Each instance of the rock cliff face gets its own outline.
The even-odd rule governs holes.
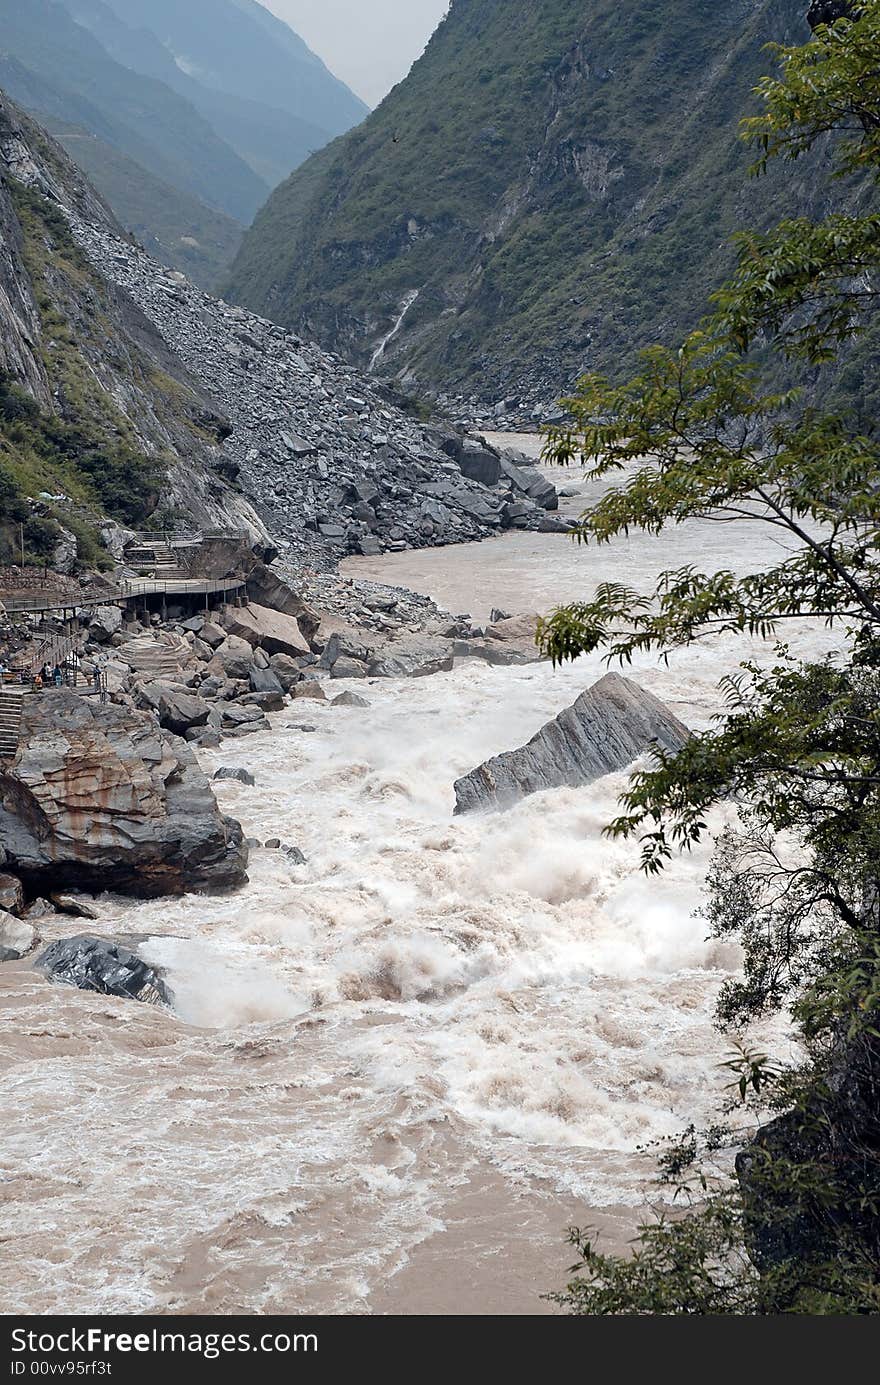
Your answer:
[[[0,92],[0,367],[31,394],[42,409],[79,428],[101,427],[109,434],[128,433],[132,448],[166,473],[167,483],[162,499],[202,526],[245,527],[265,539],[264,527],[247,501],[220,474],[219,436],[225,428],[223,413],[128,295],[74,254],[75,246],[58,211],[63,207],[77,220],[125,243],[124,236],[109,210],[61,149]]]
[[[57,690],[28,699],[17,758],[0,772],[0,833],[10,868],[34,894],[70,887],[96,891],[114,890],[143,897],[233,887],[246,881],[247,852],[239,825],[221,815],[212,790],[189,745],[159,729],[154,718],[122,707],[95,703],[69,690]]]
[[[273,538],[285,558],[331,568],[342,555],[480,539],[507,526],[538,528],[554,500],[552,486],[536,487],[535,478],[478,446],[469,447],[411,416],[352,367],[274,324],[204,293],[133,245],[58,146],[0,96],[0,216],[9,227],[0,274],[0,364],[42,404],[77,422],[83,413],[105,412],[167,476],[160,501],[205,527],[244,528],[266,546]],[[486,478],[471,465],[480,456],[492,465]]]
[[[736,227],[811,210],[828,189],[813,159],[757,182],[747,176],[751,155],[737,140],[737,123],[754,102],[753,87],[773,63],[764,45],[805,41],[807,0],[544,0],[454,0],[422,60],[363,125],[313,157],[278,188],[246,236],[231,276],[230,296],[366,366],[375,355],[379,372],[487,403],[555,400],[584,369],[617,369],[631,362],[640,346],[679,335],[703,315],[708,294],[733,261],[727,237]]]
[[[526,796],[552,788],[586,785],[606,774],[625,769],[655,743],[671,753],[683,748],[690,732],[658,699],[631,681],[616,674],[609,674],[545,727],[525,747],[495,757],[456,783],[456,814],[509,808]]]

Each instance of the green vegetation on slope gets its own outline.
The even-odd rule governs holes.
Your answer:
[[[162,468],[156,460],[145,456],[131,427],[97,379],[78,338],[82,323],[74,330],[63,306],[66,300],[87,301],[95,313],[88,327],[98,340],[106,336],[100,310],[100,287],[90,266],[74,242],[63,215],[43,197],[11,179],[4,184],[13,201],[24,238],[24,260],[34,288],[42,322],[42,359],[58,403],[57,413],[42,413],[32,397],[7,375],[0,373],[0,562],[18,561],[22,526],[27,560],[41,562],[50,557],[58,532],[56,520],[76,533],[82,561],[102,561],[96,528],[104,513],[126,524],[141,524],[155,511],[161,494]],[[64,498],[41,502],[36,513],[31,503],[43,496]]]
[[[699,1136],[692,1126],[662,1157],[662,1171],[677,1193],[678,1210],[647,1222],[628,1256],[606,1255],[588,1233],[571,1233],[581,1260],[559,1300],[573,1315],[876,1315],[880,1307],[880,493],[878,416],[864,418],[864,398],[848,411],[822,411],[812,391],[768,392],[763,383],[768,356],[778,358],[782,374],[799,361],[822,373],[877,315],[876,295],[864,290],[880,266],[880,0],[812,6],[817,39],[784,52],[778,78],[762,82],[763,111],[746,125],[747,142],[785,174],[836,129],[830,162],[843,175],[871,178],[862,215],[788,216],[768,233],[743,232],[734,275],[714,297],[714,313],[683,341],[645,350],[638,373],[621,385],[596,374],[583,378],[570,404],[573,421],[547,447],[557,461],[583,454],[611,486],[581,522],[577,538],[595,545],[638,532],[646,538],[696,519],[773,529],[779,556],[761,572],[703,572],[691,565],[661,574],[647,593],[605,583],[589,600],[554,612],[541,634],[555,663],[599,650],[627,664],[637,652],[664,656],[712,636],[783,636],[807,616],[846,636],[821,662],[801,663],[785,645],[756,656],[722,684],[725,712],[674,756],[657,750],[651,768],[634,773],[608,834],[639,841],[649,875],[707,836],[710,810],[724,804],[729,825],[716,843],[705,913],[711,936],[741,948],[742,969],[721,988],[716,1019],[734,1045],[732,1094],[715,1127]],[[749,1043],[748,1026],[779,1014],[793,1023],[798,1057],[786,1065]],[[721,1148],[738,1151],[731,1178],[716,1159]],[[831,11],[837,21],[831,30],[818,21]]]
[[[733,264],[728,238],[744,216],[768,226],[781,207],[782,183],[775,171],[759,186],[748,178],[749,156],[736,138],[736,122],[753,104],[751,92],[767,63],[762,48],[770,40],[799,41],[805,34],[805,0],[753,0],[722,6],[711,0],[457,0],[412,73],[363,125],[311,159],[275,192],[246,237],[227,290],[234,298],[365,362],[409,290],[421,291],[387,363],[437,388],[499,399],[509,390],[554,395],[585,367],[627,366],[646,343],[694,325],[712,287]],[[807,213],[827,192],[818,158],[786,184],[785,197]]]

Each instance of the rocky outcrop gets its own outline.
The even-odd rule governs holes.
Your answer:
[[[454,644],[447,640],[423,636],[398,640],[391,643],[379,658],[370,663],[368,672],[371,677],[391,678],[427,677],[438,673],[451,671],[454,666]]]
[[[838,19],[852,16],[859,7],[858,0],[813,0],[808,11],[807,20],[812,29],[833,23]]]
[[[494,621],[485,631],[481,638],[457,639],[454,647],[456,658],[478,658],[494,666],[520,666],[541,661],[546,657],[538,646],[537,637],[539,618],[537,614],[524,613],[516,616],[505,616]]]
[[[26,921],[0,910],[0,962],[19,960],[32,950],[37,944],[38,936],[33,926]]]
[[[131,440],[143,455],[167,463],[164,500],[203,527],[244,528],[256,539],[267,540],[265,527],[237,487],[230,485],[216,468],[221,458],[218,441],[204,427],[205,418],[222,412],[162,335],[119,286],[84,260],[72,268],[69,241],[62,246],[60,234],[25,228],[10,190],[10,177],[43,198],[49,225],[61,208],[80,225],[120,246],[129,244],[113,216],[61,147],[0,92],[0,365],[48,411],[60,413],[68,423],[94,425],[98,414],[111,431],[130,430]],[[86,391],[69,389],[71,370],[90,382]],[[35,285],[26,266],[38,258],[44,282]],[[64,352],[53,337],[60,320],[64,322]]]
[[[0,832],[11,869],[32,895],[67,888],[101,891],[109,889],[144,897],[237,886],[246,880],[247,853],[239,825],[221,815],[211,788],[189,745],[159,728],[153,717],[124,707],[93,702],[65,688],[27,700],[18,755],[0,774]]]
[[[36,961],[35,966],[54,982],[125,999],[133,999],[147,1004],[169,1006],[172,998],[162,978],[135,953],[107,939],[84,935],[58,941],[49,946]]]
[[[509,808],[526,796],[552,788],[584,786],[609,773],[625,769],[655,744],[672,753],[682,748],[690,735],[686,727],[654,696],[626,678],[610,673],[543,729],[523,748],[497,756],[455,783],[456,814]]]
[[[0,876],[0,910],[8,914],[18,916],[23,910],[25,906],[24,892],[20,881],[15,877],[3,872]]]
[[[441,447],[435,430],[406,413],[352,367],[263,319],[203,293],[109,230],[74,214],[71,227],[82,248],[102,274],[132,297],[206,397],[222,401],[230,420],[213,467],[220,477],[231,474],[277,540],[283,565],[304,560],[330,570],[340,557],[482,539],[507,527],[539,528],[543,511],[524,489],[503,475],[499,455],[478,440],[461,440],[462,458],[454,461]],[[249,585],[256,601],[270,600],[255,574]]]

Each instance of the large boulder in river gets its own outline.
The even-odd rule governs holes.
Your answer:
[[[141,704],[149,706],[155,710],[161,726],[177,735],[183,736],[188,729],[206,726],[211,708],[205,700],[177,686],[158,682],[142,684],[138,691]]]
[[[539,618],[535,613],[525,613],[513,616],[503,616],[489,626],[483,639],[468,639],[455,641],[455,654],[457,658],[479,658],[492,665],[501,666],[521,666],[541,661],[546,657],[537,644],[537,633]]]
[[[625,769],[655,744],[672,753],[682,749],[691,733],[657,698],[630,680],[610,673],[534,736],[526,746],[491,759],[456,783],[456,814],[508,808],[529,795],[553,788],[583,786],[607,774]]]
[[[488,487],[497,485],[502,475],[500,459],[496,452],[477,439],[467,438],[463,443],[456,459],[462,474],[470,479]]]
[[[379,678],[403,678],[431,676],[438,673],[451,671],[454,666],[454,644],[447,639],[428,636],[415,636],[396,641],[388,645],[381,655],[369,665],[369,676]]]
[[[557,510],[559,506],[559,494],[555,486],[543,476],[531,463],[531,459],[525,454],[513,449],[508,449],[502,454],[501,465],[502,474],[514,490],[529,497],[536,505],[545,510]]]
[[[135,953],[106,939],[84,935],[58,941],[50,945],[36,961],[35,966],[54,982],[73,986],[79,989],[155,1005],[170,1005],[171,996],[161,977]]]
[[[304,635],[309,638],[316,633],[320,625],[320,617],[290,585],[277,572],[260,562],[248,577],[246,590],[249,600],[259,605],[295,618]]]
[[[35,947],[38,940],[37,932],[30,923],[0,910],[0,962],[19,960]]]
[[[128,708],[86,699],[70,689],[58,689],[27,700],[17,758],[0,770],[0,833],[12,871],[22,879],[30,894],[47,894],[60,889],[113,890],[142,897],[233,887],[246,881],[247,852],[239,824],[222,816],[209,782],[189,745],[158,727],[153,716]]]
[[[252,603],[242,608],[230,608],[224,617],[223,622],[226,629],[255,648],[262,648],[268,655],[283,654],[293,657],[302,657],[311,653],[310,647],[295,617]]]

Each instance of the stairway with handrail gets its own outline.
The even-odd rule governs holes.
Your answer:
[[[0,760],[15,758],[19,744],[25,691],[24,687],[0,686]]]

